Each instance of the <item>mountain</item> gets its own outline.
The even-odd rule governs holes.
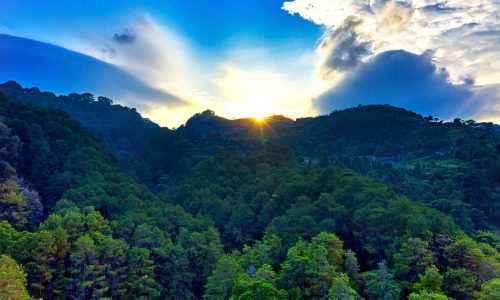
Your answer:
[[[87,128],[103,136],[108,145],[113,149],[121,165],[132,174],[140,177],[143,182],[153,183],[153,178],[158,178],[166,172],[173,173],[177,172],[176,163],[181,161],[182,156],[189,154],[189,148],[175,135],[167,128],[163,128],[148,119],[142,118],[136,109],[114,104],[111,99],[104,97],[95,98],[91,93],[80,94],[72,93],[67,96],[57,96],[50,92],[42,92],[37,88],[23,88],[14,81],[9,81],[0,85],[0,91],[11,99],[24,103],[30,103],[64,110]],[[135,162],[142,161],[156,160],[148,165],[148,169],[144,169],[144,165],[138,166]]]
[[[135,178],[160,194],[168,191],[174,182],[178,183],[189,174],[198,163],[224,149],[248,153],[264,149],[265,145],[271,143],[283,144],[292,148],[302,164],[325,166],[331,164],[352,169],[388,184],[397,192],[415,201],[425,203],[448,214],[467,231],[500,226],[499,204],[496,200],[500,197],[499,135],[493,124],[456,119],[452,122],[439,121],[431,116],[425,117],[407,110],[387,105],[367,105],[333,112],[328,115],[292,120],[282,116],[271,116],[260,122],[250,118],[231,120],[223,118],[208,110],[195,115],[176,130],[162,128],[142,117],[133,109],[114,104],[110,99],[101,97],[96,100],[91,94],[73,94],[57,97],[51,93],[41,92],[36,88],[24,89],[14,82],[8,82],[0,85],[0,91],[12,98],[22,102],[60,108],[66,111],[88,128],[102,135],[115,152],[122,167]],[[450,195],[449,190],[457,191]]]
[[[0,268],[0,286],[7,292],[47,299],[287,299],[359,298],[378,299],[450,299],[495,298],[500,262],[498,258],[499,240],[494,228],[494,220],[481,230],[454,223],[449,216],[429,206],[435,203],[416,203],[382,182],[339,166],[343,164],[380,179],[395,177],[407,184],[429,185],[429,176],[439,183],[424,189],[433,192],[441,210],[446,202],[464,215],[478,213],[489,218],[496,212],[494,191],[488,186],[497,180],[498,147],[491,150],[490,127],[458,121],[450,123],[431,122],[405,110],[386,106],[360,107],[321,117],[294,121],[277,115],[262,123],[251,119],[227,120],[207,111],[196,115],[178,130],[169,131],[142,119],[134,110],[114,105],[107,99],[93,100],[89,94],[64,97],[48,96],[46,102],[37,99],[40,91],[18,93],[15,101],[0,93]],[[156,194],[134,179],[140,170],[149,170],[168,155],[171,148],[151,156],[135,156],[136,169],[124,171],[115,157],[119,145],[112,135],[97,134],[62,110],[49,107],[51,102],[63,101],[60,107],[88,122],[92,114],[109,116],[116,110],[118,118],[130,118],[138,128],[168,133],[157,143],[168,143],[172,136],[188,143],[193,150],[182,158],[187,165],[180,176],[167,169],[162,170],[176,180],[161,179],[161,193]],[[453,147],[451,152],[427,158],[428,150],[416,147],[405,137],[391,135],[408,132],[412,138],[434,130],[437,137]],[[381,154],[390,151],[387,139],[407,144],[391,154],[412,153],[417,161],[391,156],[391,163],[363,156],[366,145],[381,145]],[[118,130],[120,121],[94,124],[94,130],[127,136]],[[305,152],[306,139],[323,142],[326,153]],[[341,125],[348,121],[355,127],[338,139],[329,130],[349,130]],[[330,145],[341,145],[343,140],[351,151],[330,152]],[[456,192],[471,193],[480,197],[459,199]],[[367,144],[355,149],[355,141],[364,140]],[[443,167],[456,178],[437,172]],[[105,140],[115,141],[114,152]],[[364,137],[373,133],[386,135],[370,138]],[[6,85],[15,90],[20,88],[11,82]],[[331,128],[323,132],[317,123]],[[20,102],[42,102],[43,106]],[[379,111],[379,116],[371,116],[370,111]],[[145,143],[146,147],[163,147]],[[364,131],[374,125],[372,132]]]

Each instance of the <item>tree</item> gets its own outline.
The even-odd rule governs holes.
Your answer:
[[[311,243],[312,247],[321,247],[327,250],[327,259],[329,264],[336,269],[338,269],[342,267],[344,260],[343,255],[344,257],[343,243],[335,234],[331,233],[324,232],[320,232],[320,233],[312,238]]]
[[[196,299],[193,289],[193,279],[195,275],[195,271],[191,267],[188,254],[183,247],[178,244],[171,244],[156,250],[157,261],[156,272],[158,281],[164,288],[162,292],[162,298],[171,299]]]
[[[193,273],[192,282],[192,290],[197,297],[201,297],[203,294],[203,288],[208,277],[212,272],[215,264],[223,252],[222,245],[220,241],[219,233],[213,228],[209,228],[208,230],[201,232],[196,231],[192,232],[185,230],[181,230],[178,240],[178,244],[182,247],[189,262],[190,267],[189,271]]]
[[[72,297],[79,298],[86,298],[102,296],[105,291],[99,289],[104,286],[103,281],[106,279],[101,275],[101,271],[98,265],[98,251],[94,241],[86,233],[76,240],[70,255],[70,261],[71,267],[70,271],[71,275],[70,283],[68,286],[68,292]]]
[[[243,267],[239,264],[238,259],[233,255],[227,255],[222,256],[216,264],[211,276],[208,277],[207,282],[205,286],[205,293],[203,296],[204,299],[216,300],[219,299],[228,299],[231,294],[231,291],[234,283],[238,278],[239,275],[244,272]]]
[[[14,177],[13,179],[19,187],[19,192],[24,196],[27,206],[29,212],[28,221],[28,229],[35,229],[42,220],[43,214],[43,205],[40,196],[37,191],[31,189],[28,185],[23,179],[18,177]]]
[[[106,288],[106,295],[114,299],[124,298],[127,294],[126,278],[127,276],[127,254],[130,247],[125,241],[118,239],[114,239],[109,236],[103,236],[99,241],[97,245],[99,254],[97,265],[100,270],[100,272],[105,279],[103,284]]]
[[[329,290],[328,295],[328,300],[355,300],[359,299],[359,295],[350,285],[349,281],[349,277],[344,273],[339,273],[335,275],[332,281],[332,284]]]
[[[500,280],[498,277],[487,282],[482,285],[481,290],[475,293],[475,298],[479,300],[496,300],[500,299]]]
[[[15,182],[11,180],[7,180],[6,182],[0,183],[0,219],[8,221],[11,225],[18,229],[22,228],[28,223],[29,208],[25,198],[23,194],[19,192],[19,186]]]
[[[268,264],[277,270],[282,259],[282,246],[281,239],[277,236],[273,234],[266,234],[263,239],[255,242],[251,247],[246,244],[243,248],[243,256],[244,266],[247,268],[251,267],[258,268],[264,264]]]
[[[344,259],[344,268],[348,276],[352,278],[356,277],[359,273],[360,268],[358,262],[357,258],[353,250],[348,250],[345,252]]]
[[[270,265],[266,264],[264,264],[258,269],[256,271],[253,277],[258,280],[261,280],[266,281],[273,285],[276,285],[276,274]]]
[[[389,273],[385,261],[378,264],[378,269],[373,271],[367,272],[363,275],[365,282],[365,292],[369,299],[374,299],[395,300],[399,299],[401,290],[397,283],[393,280],[393,275]]]
[[[0,300],[10,300],[12,299],[27,300],[31,299],[26,289],[26,275],[20,266],[13,259],[6,255],[0,255]]]
[[[312,238],[310,243],[300,240],[288,251],[286,260],[282,263],[278,281],[280,285],[290,292],[297,288],[305,299],[315,299],[327,296],[331,282],[331,279],[336,268],[342,266],[343,258],[342,242],[333,234],[323,232]]]
[[[67,241],[67,235],[63,228],[59,228],[53,231],[41,230],[37,236],[37,246],[32,252],[33,263],[28,264],[31,283],[31,287],[35,292],[33,294],[40,298],[47,294],[47,290],[51,293],[56,294],[62,292],[59,290],[64,274],[64,261],[69,249],[69,245]]]
[[[423,291],[421,292],[416,292],[412,293],[408,296],[408,300],[446,300],[450,299],[445,295],[441,293],[438,293]]]
[[[132,238],[133,244],[134,246],[149,249],[160,248],[166,245],[171,242],[169,238],[165,235],[165,233],[156,226],[145,224],[140,224],[136,229],[134,234]]]
[[[251,300],[255,299],[264,300],[285,300],[289,298],[285,290],[279,290],[270,283],[264,280],[259,279],[255,279],[250,276],[246,274],[242,274],[237,280],[234,285],[230,299],[231,300]]]
[[[17,160],[21,144],[18,136],[12,135],[11,130],[1,121],[3,121],[0,117],[0,180],[4,180],[12,177],[16,175],[16,171],[11,164]]]
[[[473,294],[474,288],[475,283],[473,275],[467,270],[463,268],[458,269],[448,269],[444,274],[444,289],[446,293],[454,298],[459,299],[471,299]]]
[[[445,258],[447,259],[449,267],[454,268],[465,268],[477,274],[478,270],[480,266],[481,260],[484,256],[481,250],[476,243],[470,238],[465,236],[456,240],[450,245],[445,248]]]
[[[415,300],[446,300],[449,298],[442,292],[441,288],[443,281],[443,276],[439,275],[439,271],[434,265],[426,269],[425,274],[419,275],[420,281],[414,285],[415,292],[411,293],[408,299]]]
[[[394,266],[393,270],[397,278],[403,281],[404,288],[408,289],[412,287],[410,286],[418,280],[418,276],[424,273],[427,268],[434,264],[433,254],[428,248],[428,243],[418,238],[410,238],[405,242],[404,242],[399,252],[394,255]]]
[[[160,295],[159,287],[155,279],[154,266],[154,262],[150,257],[150,251],[144,248],[132,247],[129,252],[128,259],[127,286],[127,296],[136,299],[157,299]]]

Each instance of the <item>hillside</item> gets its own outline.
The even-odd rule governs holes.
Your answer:
[[[426,132],[434,127],[461,130],[454,135],[475,137],[489,131],[458,122],[446,124],[430,123],[417,115],[400,109],[382,106],[357,108],[314,119],[292,120],[275,116],[262,124],[251,120],[225,120],[208,111],[191,118],[186,125],[174,131],[168,131],[146,121],[136,123],[150,130],[164,130],[174,137],[190,142],[193,150],[185,159],[193,164],[180,176],[170,173],[176,179],[163,181],[160,197],[122,171],[114,153],[104,140],[61,110],[13,101],[0,94],[0,255],[0,265],[6,265],[21,278],[26,275],[28,291],[35,297],[47,299],[91,299],[100,298],[123,299],[229,299],[287,299],[292,296],[301,299],[322,299],[327,294],[334,298],[342,291],[352,298],[393,299],[423,297],[467,299],[489,293],[498,281],[498,236],[493,232],[470,230],[471,238],[447,216],[424,204],[413,202],[383,183],[333,165],[346,164],[349,152],[341,152],[344,161],[328,152],[323,162],[312,162],[319,156],[301,151],[307,141],[323,140],[326,145],[337,145],[340,140],[326,138],[313,123],[320,122],[351,122],[359,136],[353,134],[352,141],[363,138],[362,131],[396,114],[404,115],[399,121],[404,129],[379,126],[380,134],[390,131],[384,140],[401,131]],[[106,103],[88,101],[78,105],[63,97],[61,108],[73,109],[72,113],[88,120],[92,110],[98,117],[104,111],[123,110],[124,114],[142,120],[135,111]],[[399,168],[399,164],[388,166],[373,163],[366,173],[377,172],[386,176]],[[139,154],[136,158],[137,170],[148,170],[155,161],[151,155],[142,160]],[[120,119],[94,128],[103,132],[119,131]],[[423,160],[428,153],[409,146],[414,156]],[[370,109],[381,110],[381,115],[368,120]],[[481,203],[470,203],[474,210],[486,209]],[[496,153],[479,153],[485,162]],[[482,161],[475,167],[479,173],[487,170]],[[359,110],[362,121],[349,121]],[[17,263],[23,267],[27,275],[14,270]],[[35,90],[30,102],[36,102],[39,92]],[[489,174],[481,174],[494,183],[496,178]],[[363,154],[364,148],[359,148],[353,159]],[[414,176],[427,176],[427,168]],[[380,144],[378,137],[367,143]],[[407,126],[407,117],[414,121]]]
[[[262,149],[266,143],[278,143],[292,148],[301,164],[326,166],[330,164],[348,168],[389,184],[397,192],[417,202],[422,202],[449,215],[468,232],[484,229],[496,230],[499,226],[500,170],[500,134],[492,124],[456,119],[452,122],[444,122],[430,116],[425,118],[411,111],[386,105],[367,105],[334,112],[328,115],[294,120],[281,116],[271,116],[260,122],[253,119],[225,119],[208,110],[193,116],[175,131],[160,127],[147,119],[143,119],[135,109],[113,104],[111,99],[103,97],[96,99],[90,94],[59,96],[33,88],[25,90],[13,81],[0,85],[0,91],[21,102],[31,103],[63,109],[88,128],[101,135],[114,151],[122,167],[131,175],[157,193],[165,193],[187,176],[198,163],[224,149],[248,153]]]
[[[349,168],[391,185],[397,192],[405,195],[415,201],[424,203],[448,214],[468,232],[479,229],[498,229],[499,224],[500,175],[500,136],[493,125],[486,123],[478,124],[471,120],[465,121],[456,118],[453,122],[444,122],[431,117],[423,117],[411,111],[386,105],[369,105],[333,112],[326,116],[292,120],[277,115],[260,122],[250,119],[228,120],[217,116],[209,111],[194,116],[175,132],[182,134],[192,143],[193,155],[209,156],[221,148],[244,151],[259,149],[268,142],[284,144],[292,148],[302,165],[335,165]]]
[[[177,162],[182,161],[182,157],[190,153],[189,146],[167,128],[163,128],[151,121],[142,117],[135,109],[114,104],[111,99],[104,97],[95,98],[91,93],[79,94],[73,93],[67,96],[57,96],[50,92],[42,92],[37,88],[23,88],[15,82],[11,81],[0,84],[0,91],[12,100],[60,109],[65,111],[87,128],[102,136],[106,142],[114,151],[122,167],[134,176],[143,182],[151,184],[156,179],[167,173],[180,172],[180,167],[177,167]],[[147,161],[147,164],[136,164],[137,161]]]

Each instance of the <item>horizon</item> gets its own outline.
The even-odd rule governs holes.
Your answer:
[[[353,106],[340,109],[334,109],[323,114],[319,114],[312,116],[300,116],[294,117],[283,114],[274,114],[261,117],[251,116],[229,118],[219,114],[215,111],[209,108],[206,108],[196,112],[191,115],[183,122],[177,126],[164,126],[145,116],[133,106],[127,106],[121,103],[115,102],[114,99],[109,98],[104,95],[95,95],[91,93],[95,101],[98,101],[98,97],[104,97],[114,101],[109,105],[118,106],[130,109],[134,109],[143,119],[146,119],[163,128],[176,131],[180,127],[187,125],[187,122],[194,117],[208,111],[213,113],[215,117],[221,118],[230,121],[238,121],[251,120],[257,123],[266,122],[266,121],[275,117],[282,117],[289,120],[295,121],[302,119],[330,116],[334,113],[354,109],[361,107],[378,106],[387,106],[393,108],[402,109],[409,112],[414,113],[424,119],[431,117],[431,115],[425,115],[413,110],[401,106],[397,106],[389,104],[378,103],[368,104],[360,104]],[[494,121],[482,121],[471,119],[461,119],[457,117],[453,117],[448,119],[442,119],[432,116],[435,122],[439,121],[440,122],[451,123],[457,118],[463,121],[474,121],[479,124],[488,123],[499,126],[499,124]],[[58,94],[48,91],[41,90],[37,87],[24,87],[17,82],[12,80],[0,83],[0,86],[7,84],[16,84],[22,89],[37,89],[41,93],[49,93],[54,94],[55,97],[67,97],[71,94]],[[86,93],[78,94],[79,96]]]
[[[0,3],[0,81],[14,80],[24,86],[35,86],[58,94],[81,93],[87,92],[108,97],[123,105],[134,107],[144,116],[163,126],[177,127],[196,112],[210,109],[229,119],[248,117],[262,118],[269,115],[280,114],[293,118],[315,116],[360,104],[388,104],[447,120],[457,118],[500,123],[500,42],[494,37],[500,34],[500,22],[494,18],[500,11],[500,4],[492,0],[483,0],[479,3],[465,4],[452,1],[435,5],[422,1],[375,1],[364,7],[351,0],[334,1],[318,0],[220,2],[216,4],[206,1],[193,4],[174,1],[166,3],[123,1],[120,6],[94,1],[63,6],[61,1],[50,1],[43,4],[32,1],[21,2],[9,0]]]

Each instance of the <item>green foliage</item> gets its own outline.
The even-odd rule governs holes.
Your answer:
[[[42,297],[42,295],[61,293],[62,286],[64,281],[65,258],[69,251],[68,234],[63,228],[60,227],[52,231],[42,230],[37,234],[37,244],[31,253],[33,261],[26,265],[29,271],[29,277],[31,284],[31,289],[36,297]]]
[[[388,270],[385,262],[384,261],[378,264],[378,269],[373,271],[367,272],[363,274],[364,279],[365,283],[365,292],[369,299],[374,299],[395,300],[400,298],[400,294],[401,290],[397,283],[393,278],[393,276]]]
[[[474,289],[475,282],[472,274],[464,268],[458,269],[448,269],[444,275],[444,289],[446,293],[456,299],[471,299]]]
[[[260,267],[265,264],[272,266],[274,269],[278,269],[279,265],[283,258],[282,249],[282,245],[281,240],[278,236],[270,234],[272,235],[264,235],[263,239],[255,242],[251,247],[246,244],[243,248],[243,256],[244,264],[246,268],[251,268],[255,269]]]
[[[287,294],[284,290],[279,290],[266,280],[260,279],[255,279],[250,276],[246,274],[242,274],[236,281],[232,290],[230,300],[250,300],[254,299],[271,300],[284,300],[288,299]]]
[[[349,277],[355,277],[359,274],[360,268],[357,258],[355,254],[352,250],[348,250],[345,252],[344,261],[344,267],[346,272]]]
[[[411,238],[404,242],[399,252],[394,255],[394,265],[393,270],[397,278],[401,280],[403,287],[407,289],[410,288],[413,283],[415,283],[419,276],[424,273],[427,268],[433,265],[434,261],[432,253],[429,249],[428,243],[418,238]]]
[[[61,111],[13,102],[0,96],[0,253],[11,257],[29,274],[23,284],[34,297],[49,299],[342,299],[400,299],[446,299],[452,297],[459,299],[495,299],[500,267],[496,229],[499,168],[496,135],[487,124],[473,125],[464,122],[440,123],[404,110],[385,106],[370,106],[336,112],[331,115],[294,121],[281,117],[273,117],[258,125],[250,120],[225,120],[208,111],[195,116],[175,132],[143,120],[134,110],[116,106],[107,98],[94,99],[90,93],[59,98],[32,90],[20,92],[13,87],[12,96],[48,104],[61,101],[60,107],[79,117],[83,124],[105,136],[103,140]],[[427,206],[436,208],[449,215],[475,239],[470,238],[445,215]],[[375,181],[349,170],[331,166],[331,162],[381,180]],[[106,125],[104,116],[117,116]],[[116,158],[104,140],[115,150]],[[131,128],[119,129],[126,123]]]
[[[26,300],[31,299],[26,289],[26,275],[20,266],[13,259],[6,255],[0,255],[0,300],[9,300],[13,299],[20,300]]]
[[[101,282],[104,278],[101,277],[100,270],[97,266],[98,260],[98,251],[94,241],[87,235],[83,235],[76,240],[70,255],[70,261],[72,266],[71,273],[71,280],[68,286],[68,294],[76,298],[79,297],[83,298],[98,297],[104,294],[100,290]]]
[[[491,300],[500,299],[500,278],[496,278],[484,283],[481,288],[481,291],[475,293],[475,298],[479,300]]]
[[[330,288],[328,292],[328,300],[355,300],[359,299],[358,293],[350,286],[349,282],[349,278],[346,274],[342,273],[338,273],[334,277]]]
[[[441,289],[443,281],[443,277],[439,272],[439,270],[434,266],[430,266],[432,267],[427,268],[424,274],[420,275],[419,274],[420,281],[414,285],[414,289],[418,291],[439,292],[441,291]]]
[[[144,248],[132,247],[129,252],[129,258],[128,263],[129,271],[127,275],[127,296],[136,299],[154,299],[160,296],[159,286],[155,280],[154,267],[154,262],[150,257],[150,251]]]
[[[420,293],[411,293],[408,298],[408,300],[446,300],[451,299],[445,295],[444,294],[431,292],[424,291]]]
[[[67,96],[59,96],[46,92],[42,93],[36,88],[24,89],[15,82],[8,82],[0,85],[0,91],[11,99],[24,103],[29,103],[63,110],[80,122],[85,127],[101,135],[117,155],[120,165],[143,182],[153,187],[161,189],[161,177],[167,173],[182,174],[188,171],[181,168],[185,166],[183,158],[190,154],[190,146],[181,136],[175,135],[169,130],[161,127],[147,119],[141,117],[136,109],[114,104],[111,99],[104,97],[95,97],[90,93],[79,94],[73,93]]]
[[[288,252],[286,260],[282,264],[279,277],[279,285],[291,292],[295,288],[300,289],[300,294],[306,299],[316,299],[322,295],[326,295],[329,287],[331,275],[333,275],[333,266],[329,265],[327,257],[327,250],[323,247],[316,247],[304,241],[299,240],[296,245],[291,248]]]
[[[239,275],[244,271],[238,260],[238,258],[233,255],[225,255],[220,258],[215,267],[210,277],[208,277],[206,286],[205,287],[205,293],[203,296],[204,299],[216,300],[217,299],[228,299],[232,291],[234,282],[238,279]]]
[[[17,228],[21,228],[25,226],[28,222],[29,208],[24,196],[24,195],[19,192],[19,186],[13,181],[9,180],[3,183],[0,183],[0,220],[5,220]]]

